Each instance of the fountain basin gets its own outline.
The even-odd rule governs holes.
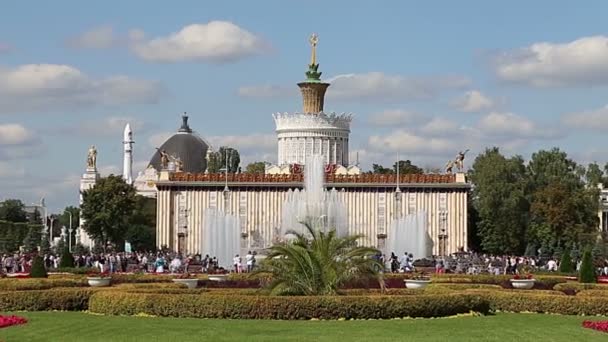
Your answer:
[[[211,274],[207,276],[210,281],[222,282],[227,280],[229,275],[227,274]]]
[[[189,289],[194,289],[197,287],[198,283],[198,279],[172,279],[173,282],[186,285]]]
[[[410,279],[406,279],[404,280],[406,288],[411,289],[422,289],[428,286],[431,282],[431,280],[418,280]]]

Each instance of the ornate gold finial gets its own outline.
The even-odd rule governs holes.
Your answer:
[[[311,65],[315,65],[316,63],[316,47],[318,43],[318,35],[315,33],[313,33],[310,38],[309,41],[311,45],[312,50],[311,55]]]

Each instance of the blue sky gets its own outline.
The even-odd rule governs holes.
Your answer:
[[[18,197],[31,204],[44,195],[53,211],[78,201],[78,179],[84,170],[87,147],[93,144],[99,149],[98,164],[102,173],[121,173],[122,126],[129,121],[135,128],[135,167],[140,171],[163,140],[179,126],[181,111],[190,113],[192,127],[215,146],[227,144],[239,148],[245,162],[259,160],[276,161],[276,147],[271,113],[299,111],[301,105],[296,83],[302,80],[311,54],[307,38],[313,31],[319,34],[318,58],[324,80],[331,80],[325,110],[355,114],[351,137],[352,160],[358,151],[362,166],[393,161],[399,155],[425,167],[440,167],[460,149],[471,148],[470,160],[487,146],[498,145],[507,153],[527,155],[541,148],[560,147],[581,163],[608,161],[602,133],[608,129],[608,42],[604,19],[608,3],[594,0],[583,4],[549,1],[512,1],[503,3],[484,1],[381,1],[265,1],[201,2],[109,1],[99,2],[65,1],[47,2],[21,1],[4,4],[0,18],[0,199]]]

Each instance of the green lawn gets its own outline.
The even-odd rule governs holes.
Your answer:
[[[25,325],[0,329],[0,342],[25,341],[31,342],[40,341],[172,341],[176,342],[195,341],[392,341],[569,341],[608,341],[608,334],[581,328],[582,317],[532,314],[500,314],[495,316],[371,321],[287,321],[219,320],[104,316],[74,312],[27,312],[15,314],[27,317],[30,321]]]

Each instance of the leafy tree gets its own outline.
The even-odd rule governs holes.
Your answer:
[[[595,269],[593,263],[591,251],[588,247],[584,252],[581,264],[579,278],[579,282],[584,283],[595,283],[596,281]]]
[[[17,199],[8,199],[0,203],[0,220],[12,222],[27,222],[27,216],[25,211],[25,207],[22,201]]]
[[[596,187],[600,184],[603,184],[605,180],[604,173],[603,171],[597,163],[590,163],[587,167],[585,174],[585,176],[586,184],[590,187]]]
[[[247,173],[256,174],[264,174],[266,169],[266,163],[264,162],[252,162],[246,166],[245,172]]]
[[[43,259],[40,255],[36,255],[33,260],[30,275],[31,278],[47,278],[48,276],[44,263]]]
[[[136,224],[130,226],[126,233],[125,240],[131,244],[133,251],[150,251],[155,250],[156,242],[155,227],[141,224]]]
[[[134,187],[126,183],[121,176],[111,175],[105,178],[102,178],[91,188],[83,192],[83,202],[81,208],[81,215],[86,221],[84,229],[94,241],[99,242],[104,250],[109,242],[113,243],[118,250],[122,250],[124,246],[125,233],[128,229],[129,225],[136,201],[136,191]]]
[[[564,251],[560,262],[559,271],[563,273],[570,273],[574,271],[574,269],[571,258],[571,254],[569,249],[565,249]]]
[[[381,165],[377,164],[372,164],[372,169],[370,172],[370,173],[377,174],[391,174],[393,173],[393,169],[389,168],[386,168]]]
[[[43,222],[42,216],[40,212],[37,207],[36,207],[34,211],[30,216],[28,219],[29,223],[34,224],[39,224]]]
[[[383,266],[374,257],[379,251],[374,248],[358,246],[357,241],[362,237],[357,235],[341,238],[336,235],[336,231],[323,232],[314,228],[310,224],[306,224],[307,231],[303,234],[292,232],[296,237],[293,241],[276,244],[269,248],[269,253],[255,273],[272,276],[272,280],[269,286],[271,293],[282,295],[335,295],[340,287],[350,282],[362,280],[377,280],[384,287],[383,275],[380,271]]]
[[[523,253],[526,245],[525,235],[528,219],[529,202],[527,201],[525,188],[526,188],[525,168],[522,157],[516,156],[508,159],[501,154],[498,148],[494,147],[477,156],[468,175],[474,185],[473,192],[473,204],[479,215],[479,220],[477,224],[478,235],[481,240],[481,245],[484,251],[495,254],[501,254],[510,253],[519,254]]]
[[[26,252],[31,252],[36,251],[41,244],[42,227],[39,225],[35,225],[31,224],[33,225],[29,225],[28,232],[23,242],[24,248]]]
[[[412,164],[410,160],[399,160],[398,162],[394,163],[393,168],[395,174],[398,166],[399,168],[399,173],[402,174],[421,174],[425,171],[423,169],[413,164]]]
[[[239,151],[231,147],[221,146],[218,151],[210,153],[209,158],[207,169],[209,173],[215,173],[224,172],[227,165],[228,167],[228,173],[237,173],[239,170],[240,160],[240,156]]]
[[[40,246],[40,249],[41,253],[46,254],[50,254],[51,252],[51,247],[48,234],[42,234]]]
[[[73,245],[73,250],[74,254],[79,255],[84,255],[89,253],[89,252],[88,248],[83,245],[79,242],[78,241],[74,247]]]
[[[62,268],[70,268],[75,266],[75,262],[72,253],[70,253],[69,248],[66,244],[63,248],[60,259],[59,267]]]

